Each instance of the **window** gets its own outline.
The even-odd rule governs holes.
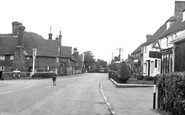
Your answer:
[[[144,53],[148,52],[147,51],[147,47],[145,45],[144,47]]]
[[[143,67],[144,65],[144,72],[146,75],[147,71],[147,63],[144,63]]]
[[[10,60],[14,60],[14,56],[12,54],[10,57]]]
[[[0,60],[5,60],[5,56],[0,55]]]
[[[161,68],[161,60],[158,60],[157,66],[158,70],[157,72],[159,75]]]
[[[59,62],[59,57],[57,57],[56,60],[56,62]]]
[[[183,22],[185,19],[185,11],[183,11]]]
[[[154,61],[151,61],[150,66],[150,73],[153,74],[154,74],[154,69],[155,65]]]
[[[0,65],[0,70],[3,71],[5,70],[5,67],[1,66]]]

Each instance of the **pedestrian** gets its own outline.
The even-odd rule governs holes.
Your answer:
[[[3,72],[4,71],[0,70],[0,80],[4,80],[2,77]]]
[[[55,73],[52,77],[54,87],[55,85],[56,87],[56,75]]]

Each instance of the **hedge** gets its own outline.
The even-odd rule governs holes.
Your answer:
[[[3,79],[13,79],[22,78],[30,76],[30,72],[22,72],[18,73],[10,72],[3,72],[3,76],[2,74]]]
[[[44,73],[46,72],[42,73],[41,72],[37,73],[36,72],[33,76],[32,74],[32,78],[53,78],[51,77],[57,74],[53,73]]]
[[[175,115],[185,115],[185,73],[181,72],[175,72],[177,73],[172,73],[157,75],[158,96],[158,108],[169,112]]]

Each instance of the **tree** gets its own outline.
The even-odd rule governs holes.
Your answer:
[[[85,52],[84,53],[84,64],[86,69],[88,70],[90,66],[91,68],[95,62],[94,56],[91,51],[87,51]]]
[[[106,66],[107,68],[107,62],[103,60],[99,59],[98,58],[97,63],[100,63],[98,64],[105,68]]]
[[[118,69],[119,64],[117,63],[112,63],[108,65],[109,69],[113,71],[117,71]]]
[[[119,56],[115,56],[114,59],[114,61],[120,61],[119,57],[120,58]]]

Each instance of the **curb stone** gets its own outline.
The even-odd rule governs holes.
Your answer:
[[[127,88],[140,87],[153,87],[155,85],[142,84],[122,84],[118,83],[114,80],[111,78],[110,79],[114,85],[118,88]]]

